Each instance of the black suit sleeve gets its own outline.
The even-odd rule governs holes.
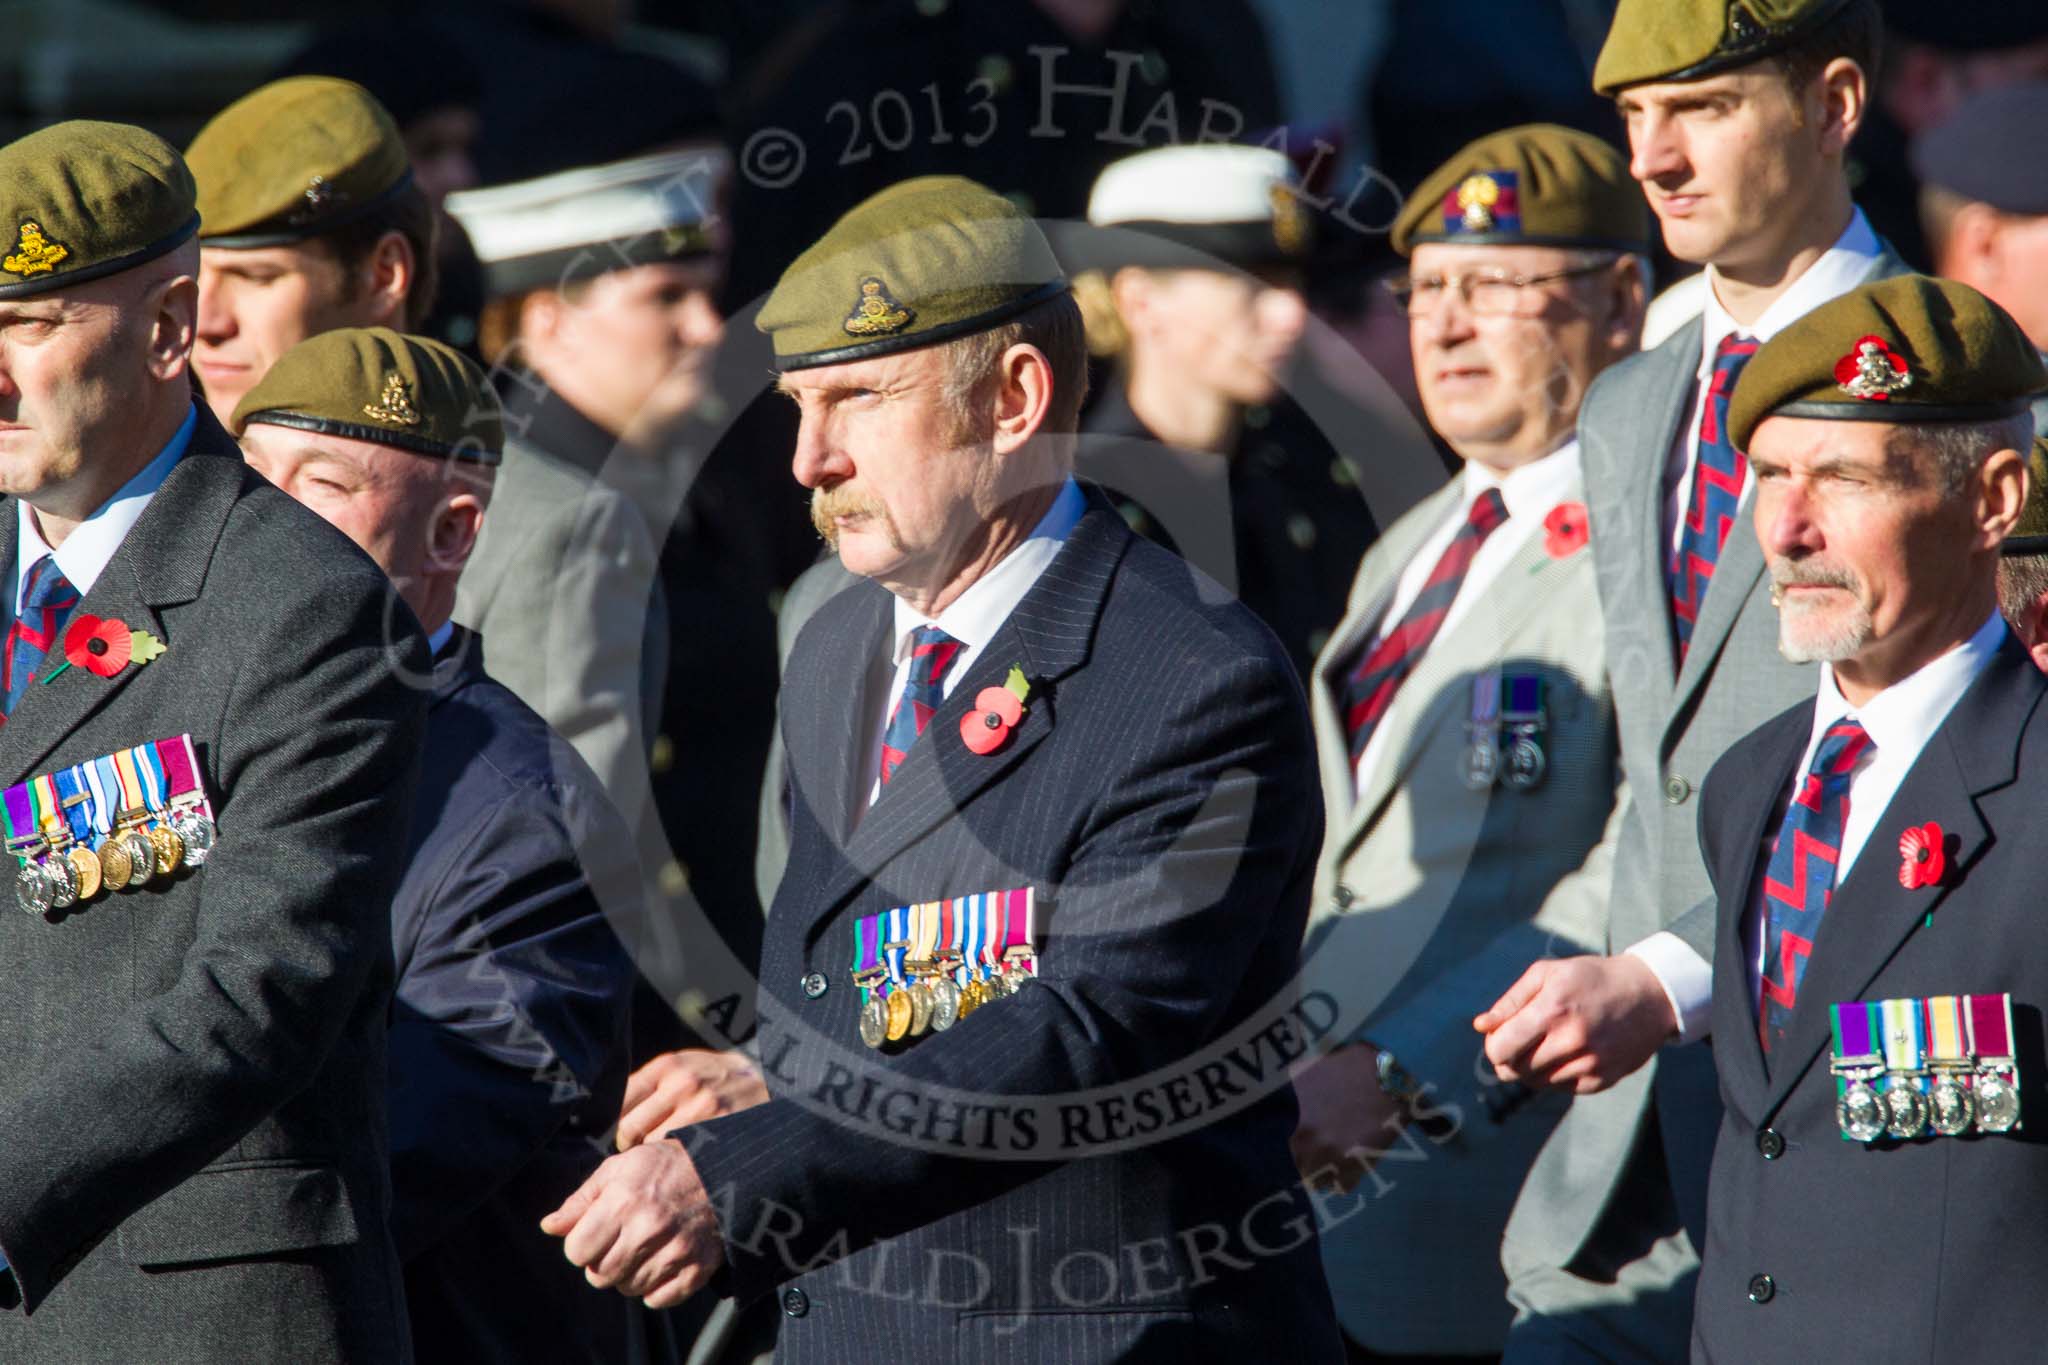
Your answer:
[[[558,811],[535,795],[521,792],[436,831],[427,847],[441,855],[418,889],[418,932],[399,981],[390,1042],[391,1134],[394,1191],[393,1232],[399,1255],[406,1260],[424,1250],[519,1171],[574,1115],[595,1110],[616,1116],[623,1078],[620,1062],[633,974],[631,964],[589,885]],[[589,1168],[594,1169],[608,1152],[601,1131],[590,1134]]]

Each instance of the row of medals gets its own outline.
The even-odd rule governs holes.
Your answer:
[[[887,968],[875,967],[854,974],[855,983],[868,990],[868,998],[859,1015],[859,1031],[862,1042],[870,1048],[946,1030],[987,1003],[1015,994],[1031,975],[1022,964],[1029,951],[1013,948],[987,976],[974,978],[963,988],[952,977],[962,960],[956,953],[904,964],[909,983],[884,995],[880,987],[888,978]]]
[[[1955,1064],[1920,1073],[1884,1072],[1878,1067],[1843,1073],[1851,1078],[1837,1104],[1837,1119],[1845,1136],[1867,1143],[1885,1134],[1902,1139],[1918,1138],[1930,1130],[1939,1136],[1958,1136],[1974,1127],[1979,1133],[2003,1133],[2012,1129],[2019,1119],[2019,1094],[2011,1077],[1998,1068]],[[1914,1081],[1931,1073],[1932,1085],[1924,1093]],[[1881,1093],[1870,1082],[1882,1075],[1889,1078]]]
[[[41,861],[32,857],[21,862],[15,887],[21,909],[35,916],[67,908],[95,897],[101,890],[132,891],[169,878],[182,866],[198,867],[205,863],[216,839],[212,820],[197,810],[183,809],[149,819],[131,816],[103,841],[97,852],[59,832],[44,836],[50,855]]]

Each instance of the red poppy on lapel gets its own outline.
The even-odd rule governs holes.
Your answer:
[[[1576,553],[1589,542],[1589,529],[1586,507],[1582,502],[1567,502],[1554,507],[1547,515],[1543,523],[1546,535],[1545,549],[1552,558],[1561,559]]]
[[[1937,821],[1910,827],[1902,833],[1899,842],[1899,850],[1902,860],[1899,877],[1902,886],[1909,890],[1935,886],[1941,882],[1946,872],[1945,835]]]
[[[987,687],[976,695],[974,710],[961,718],[960,729],[962,740],[970,751],[978,755],[992,754],[1005,743],[1009,734],[1023,714],[1023,705],[1013,692],[1004,687]]]
[[[65,630],[63,640],[65,662],[44,675],[45,684],[53,680],[70,666],[80,666],[103,678],[112,678],[131,663],[145,665],[164,652],[165,645],[147,630],[132,630],[119,619],[80,614],[72,619]]]

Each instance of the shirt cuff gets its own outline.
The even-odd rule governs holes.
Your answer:
[[[1712,996],[1712,967],[1689,944],[1672,932],[1660,931],[1625,950],[1649,966],[1664,991],[1678,1026],[1678,1042],[1685,1043],[1697,1041],[1708,1033]]]

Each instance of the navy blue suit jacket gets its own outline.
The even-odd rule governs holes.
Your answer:
[[[1711,1040],[1725,1106],[1710,1179],[1707,1236],[1695,1310],[1693,1357],[1698,1362],[2013,1360],[2031,1355],[2039,1335],[2041,1285],[2048,1272],[2048,1079],[2043,1011],[2048,1005],[2048,929],[2040,893],[2041,792],[2048,789],[2048,684],[2011,636],[1929,740],[1831,900],[1800,983],[1788,1034],[1766,1070],[1743,934],[1778,800],[1797,768],[1812,727],[1813,704],[1795,706],[1733,746],[1711,772],[1703,792],[1700,841],[1720,900]],[[2008,1134],[1849,1142],[1838,1134],[1829,1006],[1838,1002],[2011,992],[2025,1130]],[[1906,889],[1899,880],[1901,832],[1934,821],[1946,835],[1948,874],[1936,888]]]
[[[743,1300],[780,1292],[780,1361],[1139,1360],[1324,1362],[1341,1354],[1315,1244],[1315,1209],[1299,1188],[1287,1145],[1297,1113],[1285,1066],[1300,1044],[1287,1008],[1323,818],[1305,704],[1280,644],[1250,613],[1174,556],[1137,538],[1095,492],[1060,553],[961,679],[873,807],[861,811],[871,779],[858,753],[889,680],[892,598],[877,585],[855,585],[824,606],[799,638],[786,671],[782,710],[793,797],[791,857],[767,926],[762,965],[761,1054],[773,1097],[766,1105],[681,1131],[717,1208],[733,1290]],[[860,1045],[851,965],[856,920],[898,905],[1029,886],[1040,899],[1039,977],[942,1032],[884,1054]],[[968,751],[958,726],[981,689],[999,685],[1014,664],[1031,682],[1028,709],[1003,748],[985,756]]]
[[[394,1191],[393,1234],[403,1263],[416,1354],[423,1361],[613,1361],[623,1358],[628,1306],[615,1295],[593,1291],[536,1225],[603,1160],[623,1092],[632,964],[605,913],[631,913],[631,906],[601,906],[578,856],[630,847],[621,823],[589,769],[534,711],[486,675],[479,637],[459,628],[436,659],[420,790],[411,829],[408,867],[391,910],[398,979],[390,1041],[390,1112]]]

